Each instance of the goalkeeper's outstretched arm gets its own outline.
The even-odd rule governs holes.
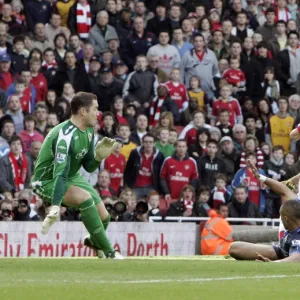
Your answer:
[[[263,183],[269,187],[273,192],[282,196],[283,198],[283,202],[289,200],[295,200],[297,196],[294,192],[283,183],[270,178],[266,177],[266,179]]]
[[[293,187],[294,189],[295,187],[299,182],[300,178],[300,173],[296,175],[289,179],[282,182],[284,184],[288,186],[289,186],[290,184],[291,188]]]
[[[278,194],[284,197],[284,201],[289,200],[295,200],[297,196],[294,192],[289,189],[284,183],[278,181],[267,177],[260,174],[255,166],[251,164],[251,163],[248,159],[247,163],[249,167],[250,169],[251,167],[252,172],[257,179],[258,179],[272,190],[273,192]]]

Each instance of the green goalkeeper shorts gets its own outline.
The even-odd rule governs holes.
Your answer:
[[[70,186],[75,186],[80,188],[90,193],[91,197],[92,197],[95,204],[96,205],[100,203],[102,201],[100,197],[96,191],[84,177],[79,174],[71,178],[68,178],[66,185],[66,192]],[[32,182],[32,186],[33,192],[39,196],[44,202],[49,202],[47,203],[52,204],[52,200],[53,188],[53,180],[47,180],[45,181],[34,181]]]

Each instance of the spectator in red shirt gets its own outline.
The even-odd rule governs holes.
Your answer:
[[[225,85],[221,88],[220,92],[221,98],[213,103],[213,107],[211,121],[211,125],[214,126],[219,118],[219,113],[221,109],[228,109],[230,112],[230,122],[231,126],[233,126],[237,123],[238,124],[242,124],[243,122],[243,117],[240,105],[237,99],[231,97],[232,91],[232,89],[230,85]]]
[[[180,83],[180,69],[178,68],[173,68],[170,74],[170,76],[171,80],[165,83],[168,88],[170,98],[176,103],[180,113],[187,108],[188,104],[189,97],[187,91],[187,90],[184,84]]]
[[[98,175],[98,179],[95,188],[96,190],[100,196],[100,197],[104,197],[106,196],[110,198],[111,198],[115,195],[113,190],[110,188],[111,178],[110,172],[106,170],[102,170]]]
[[[246,89],[246,80],[244,72],[240,69],[240,65],[239,60],[238,58],[231,58],[230,61],[230,68],[224,71],[222,78],[226,80],[228,84],[232,85],[234,93],[241,91],[245,91]]]
[[[24,130],[20,132],[19,136],[21,139],[23,146],[23,152],[28,153],[26,152],[30,152],[32,142],[37,141],[43,142],[44,140],[44,136],[42,135],[36,130],[35,129],[36,122],[34,117],[30,115],[29,115],[24,118],[24,122],[25,128]]]
[[[212,31],[215,32],[217,30],[221,30],[220,17],[220,15],[217,9],[216,8],[212,8],[209,12],[209,18],[212,24]]]
[[[4,54],[0,56],[0,88],[5,91],[7,91],[8,87],[13,83],[13,76],[11,72],[10,71],[11,63],[11,59],[9,55],[5,54]]]
[[[184,140],[178,140],[176,144],[176,151],[174,155],[169,157],[165,159],[160,173],[160,183],[162,191],[165,196],[166,200],[177,199],[179,198],[182,189],[185,185],[191,183],[195,188],[199,176],[198,174],[196,161],[188,156],[187,151],[187,142]]]
[[[41,101],[45,101],[48,90],[48,84],[46,79],[44,75],[40,72],[41,70],[41,61],[37,59],[31,59],[30,62],[30,66],[32,78],[30,82],[35,88],[36,90],[36,96],[35,103]]]
[[[159,176],[157,176],[159,173],[164,159],[164,155],[154,147],[155,138],[152,134],[148,133],[142,138],[142,146],[139,147],[131,152],[125,169],[124,180],[125,184],[129,187],[133,189],[138,199],[142,197],[146,197],[149,192],[154,189],[154,190],[159,191],[160,190],[159,181]]]
[[[179,139],[186,139],[188,146],[196,144],[197,138],[197,130],[201,129],[199,128],[204,128],[209,129],[212,127],[211,126],[205,123],[205,116],[203,112],[201,111],[195,111],[193,114],[193,121],[192,121],[184,128],[179,137]]]
[[[126,160],[125,156],[120,153],[123,143],[123,139],[117,136],[113,138],[118,142],[117,145],[111,155],[101,162],[101,169],[104,169],[110,172],[111,181],[109,187],[114,190],[114,194],[118,195],[120,190],[123,186],[123,178],[126,164]]]
[[[266,189],[265,185],[258,180],[254,175],[251,169],[247,166],[242,168],[236,173],[232,183],[233,190],[240,185],[245,186],[248,190],[248,194],[250,202],[254,203],[259,209],[261,213],[265,213],[265,204]],[[256,153],[254,152],[246,152],[245,157],[245,161],[250,160],[251,164],[256,166],[257,162]],[[260,174],[265,176],[264,170],[258,169]]]

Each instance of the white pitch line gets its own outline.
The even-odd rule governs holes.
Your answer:
[[[200,282],[198,283],[204,282],[225,281],[241,280],[252,279],[272,279],[283,278],[300,277],[300,275],[267,275],[265,276],[253,276],[249,277],[245,276],[227,277],[211,278],[198,278],[176,279],[157,279],[141,280],[119,281],[106,281],[108,280],[103,281],[99,281],[95,280],[94,283],[100,283],[107,284],[111,283],[116,284],[146,284],[167,283],[177,283],[196,282]]]
[[[193,282],[198,283],[207,282],[226,281],[245,280],[254,279],[252,280],[267,279],[273,279],[292,278],[296,278],[300,277],[300,275],[260,275],[256,276],[239,276],[233,277],[199,278],[174,279],[159,279],[131,280],[127,281],[117,280],[74,280],[68,280],[64,279],[60,280],[54,280],[44,279],[46,280],[38,279],[13,279],[14,284],[19,283],[35,283],[33,284],[39,283],[43,284],[47,283],[52,284],[74,283],[81,284],[149,284],[172,283],[184,283]],[[6,280],[0,280],[0,284],[6,282]]]
[[[236,280],[255,279],[274,279],[283,278],[300,277],[300,275],[268,275],[264,276],[248,276],[250,277],[244,276],[229,277],[209,278],[200,278],[180,279],[168,279],[148,280],[139,280],[135,281],[119,282],[113,282],[116,283],[136,284],[153,283],[172,283],[179,282],[177,283],[183,282],[181,283],[188,282],[203,282],[224,281],[232,281]]]
[[[126,262],[128,260],[133,261],[131,260],[142,261],[148,260],[155,261],[163,260],[190,261],[200,261],[198,262],[207,261],[235,261],[234,259],[230,257],[218,256],[203,256],[197,255],[199,256],[124,256]],[[89,256],[85,257],[4,257],[6,258],[0,257],[0,261],[1,259],[24,260],[47,260],[51,259],[58,260],[99,260],[99,258],[95,256]]]

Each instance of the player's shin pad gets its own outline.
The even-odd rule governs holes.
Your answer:
[[[90,198],[82,203],[79,208],[81,215],[82,220],[91,237],[95,247],[99,249],[102,249],[105,254],[109,253],[109,252],[113,251],[113,249],[110,243],[107,238],[105,230],[101,220],[98,214],[98,211],[96,207],[92,198]]]

